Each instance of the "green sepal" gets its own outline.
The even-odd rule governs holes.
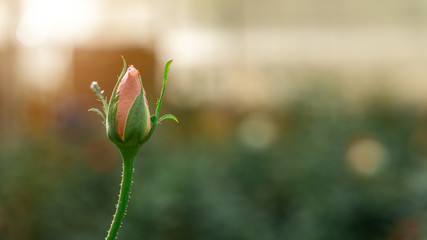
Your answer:
[[[110,99],[109,107],[113,106],[112,104],[115,100],[116,92],[119,85],[123,77],[126,72],[127,68],[127,64],[126,61],[122,55],[123,65],[122,71],[119,77],[118,76],[118,80],[113,90],[112,95]]]
[[[177,123],[179,123],[178,119],[173,115],[171,114],[167,114],[163,116],[157,121],[156,125],[157,124],[160,124],[163,120],[167,119],[171,119],[175,121]]]
[[[124,132],[124,144],[127,146],[139,146],[146,136],[147,134],[147,126],[150,120],[148,111],[146,106],[144,94],[143,92],[140,92],[135,99],[129,111],[126,121]]]
[[[99,99],[98,100],[102,102],[103,106],[103,111],[104,109],[105,114],[107,114],[107,107],[108,109],[107,101],[106,97],[103,96],[103,92],[104,92],[99,86],[97,82],[93,81],[90,86],[90,87],[95,93],[97,95]]]
[[[127,68],[127,64],[124,58],[122,56],[123,62],[123,67],[122,71],[114,88],[112,92],[112,96],[111,96],[109,105],[108,106],[108,113],[106,119],[106,126],[107,134],[110,140],[115,143],[118,144],[123,143],[123,141],[120,137],[117,131],[116,126],[117,126],[116,122],[117,104],[118,100],[118,96],[117,89],[122,79],[126,72]]]
[[[145,94],[145,91],[143,87],[143,84],[141,74],[138,74],[139,81],[141,86],[141,92],[144,92]]]

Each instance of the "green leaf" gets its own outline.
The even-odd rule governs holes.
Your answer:
[[[92,108],[87,111],[90,111],[95,112],[96,113],[103,118],[104,121],[106,121],[106,119],[104,115],[99,109],[95,108]]]
[[[157,102],[156,105],[156,110],[155,115],[157,119],[159,117],[159,113],[160,109],[162,103],[165,90],[166,83],[168,79],[168,75],[170,67],[171,64],[173,60],[170,60],[166,63],[164,73],[164,77],[162,83],[162,88],[161,92],[160,97]]]
[[[173,115],[171,114],[167,114],[163,116],[158,120],[156,124],[160,124],[163,120],[167,119],[171,119],[178,123],[179,123],[178,119]]]
[[[151,137],[156,127],[159,123],[165,119],[169,118],[173,119],[178,122],[178,120],[174,116],[169,114],[162,117],[162,119],[159,119],[159,114],[165,90],[166,83],[168,79],[168,75],[170,67],[171,64],[173,60],[169,60],[165,65],[164,76],[162,83],[162,88],[160,96],[156,104],[156,109],[155,114],[151,116],[150,120],[151,120],[153,124],[148,134],[144,139],[141,144],[143,144],[148,141]]]
[[[164,73],[164,79],[163,77],[164,81],[164,85],[165,84],[168,78],[168,74],[170,66],[173,60],[170,60],[166,63]]]

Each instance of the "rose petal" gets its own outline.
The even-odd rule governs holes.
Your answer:
[[[117,112],[116,116],[117,122],[117,131],[122,140],[124,136],[125,126],[129,111],[134,101],[137,96],[141,91],[141,84],[139,80],[139,74],[138,70],[131,65],[127,70],[121,82],[118,87],[118,92],[119,96],[117,106]]]

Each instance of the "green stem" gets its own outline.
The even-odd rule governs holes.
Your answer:
[[[116,210],[110,229],[106,238],[106,240],[115,240],[125,214],[130,194],[131,187],[132,183],[133,171],[134,161],[135,157],[138,152],[139,148],[119,148],[123,159],[123,170],[121,186],[119,198]]]

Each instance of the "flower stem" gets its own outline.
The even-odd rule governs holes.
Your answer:
[[[110,229],[106,238],[106,240],[115,240],[125,214],[130,194],[131,187],[132,183],[133,172],[134,162],[135,157],[138,152],[139,148],[119,148],[123,159],[123,170],[121,186],[119,198],[116,210]]]

